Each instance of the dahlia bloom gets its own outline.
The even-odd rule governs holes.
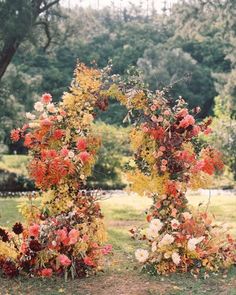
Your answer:
[[[52,101],[52,97],[51,94],[47,93],[44,93],[41,98],[41,102],[44,104],[48,104]]]
[[[62,265],[67,267],[71,265],[71,261],[66,255],[62,254],[61,253],[58,257],[59,261],[61,264]]]
[[[135,252],[135,256],[137,260],[141,263],[142,263],[146,262],[149,256],[149,254],[147,250],[141,249],[137,249]]]

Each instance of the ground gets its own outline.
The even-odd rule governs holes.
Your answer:
[[[61,294],[92,295],[157,295],[161,294],[172,295],[205,294],[214,295],[218,294],[227,295],[236,295],[236,269],[234,268],[227,273],[212,274],[208,279],[196,279],[190,274],[179,274],[166,277],[152,277],[141,272],[139,267],[133,256],[134,249],[138,246],[138,242],[133,241],[130,237],[128,231],[133,226],[141,225],[145,223],[145,209],[151,204],[149,199],[123,193],[115,193],[111,197],[101,201],[102,206],[109,235],[109,242],[113,244],[114,250],[113,256],[108,260],[104,271],[93,277],[76,280],[65,283],[63,279],[59,278],[44,279],[38,278],[20,278],[10,281],[5,279],[1,279],[1,284],[0,295],[12,294],[17,295],[23,294],[36,295],[40,294],[51,295]],[[236,194],[222,191],[212,191],[209,204],[209,191],[200,191],[196,193],[192,192],[189,197],[190,204],[195,207],[199,205],[204,210],[208,205],[208,210],[212,211],[219,221],[231,226],[231,231],[234,235],[236,226]],[[20,218],[17,212],[17,205],[21,199],[0,199],[0,224],[6,226],[11,226],[15,220]]]

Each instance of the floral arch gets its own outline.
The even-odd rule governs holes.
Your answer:
[[[25,224],[15,223],[11,233],[0,227],[0,273],[11,278],[23,271],[31,275],[48,276],[55,274],[76,277],[83,276],[100,269],[103,263],[104,256],[111,252],[111,245],[104,245],[106,237],[100,206],[96,201],[96,197],[82,189],[96,159],[96,153],[100,144],[100,139],[92,130],[95,108],[105,109],[109,97],[113,96],[126,106],[134,121],[131,142],[134,153],[135,166],[131,167],[128,176],[132,189],[140,194],[146,194],[154,200],[147,215],[148,226],[146,230],[132,230],[133,237],[146,241],[146,249],[137,249],[135,256],[147,270],[157,274],[192,271],[198,274],[202,268],[206,271],[214,271],[228,267],[236,262],[235,242],[230,235],[223,236],[219,226],[212,226],[212,218],[205,213],[190,211],[186,197],[186,189],[203,187],[213,173],[224,168],[219,152],[209,146],[201,146],[198,140],[199,134],[209,132],[210,119],[197,124],[194,117],[199,112],[199,108],[189,111],[185,102],[181,98],[176,102],[166,99],[164,91],[154,93],[146,89],[137,77],[131,77],[126,81],[118,81],[110,75],[108,69],[100,70],[87,68],[84,64],[79,64],[75,71],[75,75],[69,92],[64,94],[62,100],[56,107],[50,94],[44,94],[40,100],[34,104],[36,115],[27,112],[29,123],[11,132],[12,141],[23,140],[26,147],[30,150],[31,160],[29,164],[29,174],[39,188],[42,201],[38,207],[22,204],[21,211],[25,219]]]

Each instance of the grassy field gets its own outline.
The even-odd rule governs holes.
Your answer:
[[[1,279],[1,285],[0,294],[30,294],[34,295],[41,294],[48,294],[52,295],[57,294],[102,295],[152,295],[165,294],[170,295],[205,294],[216,295],[214,294],[236,295],[236,270],[232,269],[228,274],[223,274],[213,275],[207,280],[200,279],[196,280],[190,275],[177,275],[165,277],[151,277],[145,274],[141,273],[133,256],[134,249],[139,246],[137,242],[130,239],[128,231],[131,227],[145,223],[145,209],[150,205],[150,200],[148,199],[126,194],[118,194],[101,202],[109,235],[109,242],[113,244],[114,253],[107,263],[104,273],[100,273],[96,276],[80,280],[70,281],[66,283],[62,279],[54,278],[44,280],[40,278],[35,279],[30,279],[22,278],[11,281]],[[231,226],[232,233],[236,231],[236,195],[220,192],[222,193],[212,193],[211,199],[209,204],[209,197],[208,193],[190,193],[189,198],[190,204],[197,208],[200,202],[202,210],[207,207],[216,216],[217,220]],[[11,199],[0,199],[0,221],[1,225],[10,227],[14,221],[21,218],[17,212],[17,206],[22,199]]]

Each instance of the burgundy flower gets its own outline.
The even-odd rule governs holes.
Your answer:
[[[0,238],[1,238],[3,242],[8,242],[9,241],[9,237],[7,231],[5,229],[1,228],[0,229]]]
[[[5,261],[5,263],[3,263],[2,268],[3,273],[7,276],[11,278],[17,276],[19,273],[19,271],[14,262],[10,261]]]
[[[32,251],[37,252],[41,250],[42,248],[40,243],[36,240],[31,240],[29,244],[29,247]]]
[[[23,225],[19,222],[20,223],[15,223],[15,224],[12,229],[15,234],[20,235],[23,231]]]

